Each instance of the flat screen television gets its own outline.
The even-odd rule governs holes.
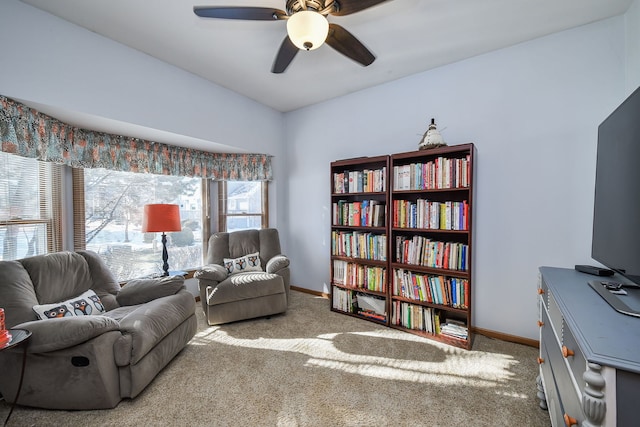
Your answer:
[[[640,285],[640,88],[638,88],[599,125],[598,130],[597,155],[592,242],[592,258],[629,279],[634,283]]]

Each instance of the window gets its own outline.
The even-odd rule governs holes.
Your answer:
[[[141,233],[143,206],[150,203],[170,203],[179,205],[182,231],[167,233],[167,244],[170,271],[193,269],[203,263],[203,179],[195,178],[112,171],[103,169],[74,169],[74,240],[76,249],[85,248],[98,253],[105,261],[111,272],[120,280],[162,274],[162,252],[161,233]]]
[[[218,188],[219,192],[219,201],[218,205],[219,215],[219,230],[229,232],[246,229],[258,229],[268,227],[268,186],[267,182],[257,181],[221,181]]]
[[[60,191],[62,166],[0,152],[0,260],[13,260],[60,250],[62,246],[61,229],[61,203]]]

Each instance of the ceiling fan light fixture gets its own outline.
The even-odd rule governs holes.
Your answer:
[[[317,12],[309,10],[304,10],[293,14],[287,21],[287,32],[289,37],[295,46],[301,49],[309,51],[319,48],[325,41],[327,37],[329,29],[329,24],[325,16]]]

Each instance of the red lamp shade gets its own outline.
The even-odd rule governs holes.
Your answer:
[[[142,227],[142,232],[170,232],[181,231],[181,226],[179,210],[179,206],[174,204],[148,204],[144,206],[144,211]]]

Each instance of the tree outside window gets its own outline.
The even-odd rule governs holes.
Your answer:
[[[157,275],[162,273],[162,254],[161,233],[142,233],[143,205],[153,203],[169,203],[179,205],[182,231],[167,233],[170,271],[192,269],[202,264],[202,179],[193,178],[112,171],[103,169],[84,169],[83,173],[84,185],[84,203],[74,202],[74,210],[82,209],[84,213],[84,235],[83,240],[85,248],[96,252],[103,258],[109,268],[119,280]]]

